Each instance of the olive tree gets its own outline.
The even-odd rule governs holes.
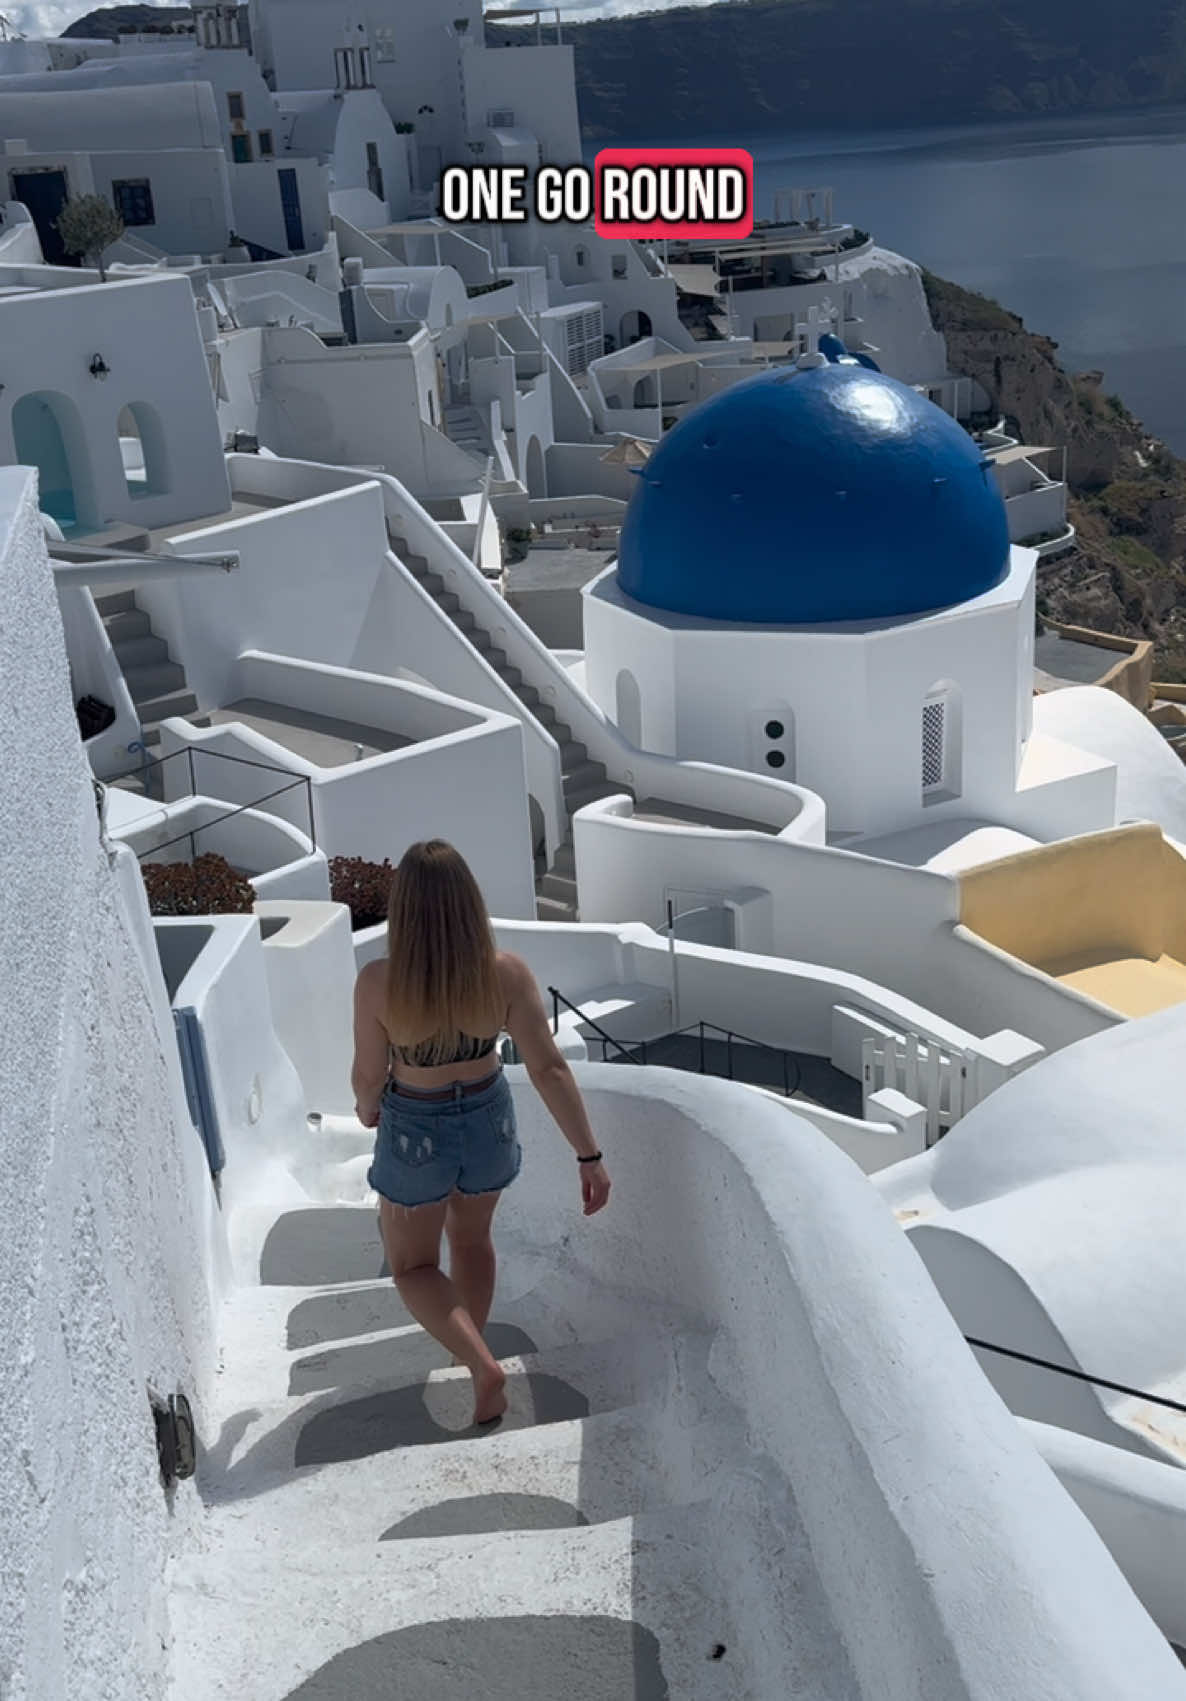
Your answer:
[[[106,281],[102,254],[122,236],[125,227],[122,220],[107,200],[100,195],[89,194],[68,199],[55,225],[66,251],[93,260],[99,271],[101,281]]]

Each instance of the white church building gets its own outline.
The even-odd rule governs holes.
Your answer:
[[[1035,551],[1010,545],[1005,510],[989,458],[955,421],[911,387],[866,367],[809,356],[735,385],[696,409],[668,433],[642,468],[622,528],[619,560],[584,589],[585,681],[594,700],[632,742],[670,756],[774,775],[816,792],[826,803],[830,842],[869,847],[881,837],[987,820],[1043,840],[1113,823],[1114,777],[1107,763],[1035,729],[1033,686]]]

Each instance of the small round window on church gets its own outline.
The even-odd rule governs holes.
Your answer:
[[[766,723],[764,730],[767,737],[773,740],[781,739],[784,735],[785,730],[782,722],[772,719]],[[776,766],[781,764],[771,764]]]
[[[769,767],[776,769],[781,768],[785,763],[786,758],[783,752],[776,750],[767,751],[766,758],[766,762]]]

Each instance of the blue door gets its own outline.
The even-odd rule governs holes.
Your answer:
[[[43,256],[47,264],[62,266],[82,266],[82,256],[67,254],[55,224],[67,200],[66,174],[60,170],[36,170],[26,172],[13,172],[11,176],[11,199],[23,203],[31,216],[41,242]]]
[[[291,252],[303,252],[305,245],[297,172],[291,168],[281,168],[278,173],[281,198],[286,230],[286,239]]]

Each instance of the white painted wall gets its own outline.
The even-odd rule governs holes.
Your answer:
[[[577,1074],[616,1183],[613,1204],[594,1232],[573,1234],[573,1163],[534,1092],[516,1085],[516,1104],[528,1159],[499,1216],[504,1235],[547,1247],[579,1273],[618,1284],[627,1270],[632,1294],[690,1309],[715,1336],[710,1363],[718,1387],[735,1392],[763,1475],[750,1500],[713,1512],[720,1575],[733,1579],[726,1610],[745,1642],[758,1693],[777,1693],[786,1673],[780,1627],[792,1616],[780,1551],[791,1495],[847,1658],[853,1692],[880,1701],[999,1701],[1106,1701],[1186,1694],[1186,1676],[1093,1534],[982,1378],[902,1237],[849,1162],[807,1131],[791,1140],[785,1110],[729,1083],[666,1077],[660,1092],[622,1069],[578,1064]]]
[[[220,1192],[228,1217],[238,1204],[252,1196],[263,1168],[283,1173],[282,1156],[305,1114],[303,1089],[295,1067],[277,1039],[272,1020],[264,949],[257,917],[253,914],[156,919],[154,923],[163,964],[175,956],[185,963],[199,938],[200,948],[172,991],[173,1008],[192,1010],[199,1024],[208,1065],[213,1107],[225,1153]]]
[[[5,388],[0,397],[0,463],[13,463],[17,456],[12,411],[30,394],[50,397],[71,469],[80,529],[93,530],[118,522],[155,526],[225,511],[229,505],[229,488],[192,291],[186,276],[156,274],[143,278],[7,298],[0,305],[0,338],[5,348]],[[132,496],[125,477],[117,426],[122,409],[139,405],[156,424],[149,446],[149,493]],[[87,368],[97,351],[110,369],[106,378],[93,378]]]
[[[111,836],[128,844],[141,864],[189,862],[191,854],[221,854],[234,867],[246,871],[260,899],[329,900],[327,856],[298,827],[270,812],[247,808],[229,817],[225,801],[201,795],[181,797],[147,819],[111,826]],[[281,776],[256,775],[253,790],[256,797],[284,781]],[[206,773],[215,765],[207,763],[202,766]]]
[[[1018,669],[1024,667],[1024,633],[1032,631],[1034,556],[1018,550],[1004,584],[955,608],[907,621],[854,622],[800,627],[754,627],[673,615],[635,603],[618,587],[616,567],[610,567],[582,591],[587,677],[590,694],[608,716],[617,717],[618,674],[627,669],[640,687],[643,742],[648,749],[768,773],[763,725],[772,718],[791,728],[785,772],[826,799],[832,831],[889,832],[955,815],[1006,818],[1015,796],[1022,749],[1030,733],[1030,697],[1017,689]],[[942,799],[922,795],[922,703],[941,681],[958,692],[960,733],[953,757],[954,778]]]
[[[27,263],[38,264],[42,258],[41,246],[35,226],[23,203],[9,200],[0,202],[0,265]],[[5,185],[0,182],[0,193],[6,193]]]
[[[829,262],[825,279],[818,283],[803,283],[781,289],[741,291],[726,296],[734,335],[779,341],[798,324],[806,324],[810,308],[836,309],[841,316],[838,333],[852,346],[872,345],[878,365],[888,374],[908,383],[939,382],[947,373],[946,345],[931,323],[922,286],[920,269],[915,263],[887,249],[876,246],[840,259],[839,268]],[[845,309],[850,303],[853,317],[845,321]]]
[[[140,722],[123,674],[91,594],[84,586],[60,585],[56,593],[65,641],[72,699],[76,704],[83,695],[93,695],[114,708],[116,717],[111,726],[85,742],[86,755],[95,774],[101,779],[120,774],[132,766],[127,746],[140,737]]]
[[[1186,1647],[1186,1600],[1180,1582],[1186,1571],[1186,1473],[1168,1463],[1146,1459],[1059,1428],[1022,1419],[1021,1426],[1080,1509],[1091,1522],[1138,1597],[1165,1636],[1178,1647]]]
[[[1186,839],[1186,769],[1155,727],[1138,710],[1114,692],[1094,686],[1080,686],[1045,693],[1034,701],[1035,729],[1115,765],[1116,773],[1115,822],[1151,820],[1161,825],[1168,836]]]
[[[570,46],[549,44],[497,49],[485,49],[479,33],[476,39],[467,35],[462,41],[461,66],[469,133],[476,138],[488,127],[495,112],[509,112],[514,116],[510,128],[528,131],[538,138],[543,160],[565,166],[582,162],[574,67],[574,51]]]
[[[1186,1207],[1186,1167],[1181,1142],[1180,1069],[1186,1014],[1180,1005],[1136,1022],[1126,1022],[1040,1062],[978,1106],[929,1153],[884,1173],[879,1189],[902,1221],[955,1318],[970,1335],[1180,1401],[1186,1388],[1186,1304],[1180,1279],[1181,1220]],[[983,1351],[984,1372],[1015,1412],[1180,1465],[1186,1426],[1181,1414]]]
[[[478,488],[483,466],[429,425],[429,394],[435,395],[436,377],[429,338],[419,331],[406,341],[327,348],[313,333],[299,328],[268,329],[262,343],[261,428],[269,447],[282,457],[384,467],[425,498],[454,496]]]
[[[284,256],[291,252],[314,253],[324,247],[330,230],[328,169],[315,159],[288,155],[228,166],[235,234]],[[304,248],[290,249],[283,208],[279,174],[283,171],[295,172],[304,241]]]
[[[738,944],[745,950],[829,966],[866,977],[976,1033],[1013,1028],[1052,1050],[1113,1025],[1120,1019],[1004,954],[980,948],[957,926],[958,894],[955,881],[940,873],[885,862],[789,837],[660,826],[634,818],[627,799],[608,798],[582,808],[574,819],[576,867],[583,919],[600,922],[634,919],[659,928],[666,920],[666,898],[672,890],[700,893],[720,903],[730,894],[768,895],[768,902],[747,904]]]
[[[200,759],[200,751],[215,751],[267,764],[310,779],[317,844],[327,857],[354,856],[397,863],[409,843],[437,836],[454,843],[471,864],[489,906],[499,913],[528,917],[535,912],[531,840],[522,740],[516,720],[472,708],[425,687],[370,674],[250,651],[239,657],[234,673],[236,696],[256,698],[397,733],[416,741],[406,747],[332,768],[320,766],[250,728],[231,723],[199,729],[177,719],[162,726],[162,755],[191,746],[202,790],[231,804],[254,800],[285,783],[282,774]],[[299,826],[307,821],[306,791],[301,787],[271,799],[266,809]],[[164,775],[167,788],[185,783],[175,767]]]
[[[342,904],[293,901],[288,899],[263,899],[254,906],[261,925],[273,1024],[278,1039],[298,1070],[308,1112],[353,1115],[354,1098],[349,1079],[353,1058],[353,990],[356,973],[349,910]]]
[[[225,1281],[225,1249],[202,1146],[188,1118],[176,1049],[134,861],[126,850],[109,860],[100,847],[93,786],[75,725],[63,641],[30,473],[0,468],[0,670],[6,700],[23,725],[0,770],[0,854],[7,884],[0,939],[6,1014],[0,1058],[0,1132],[7,1202],[0,1258],[7,1369],[0,1385],[0,1423],[8,1466],[0,1496],[0,1567],[6,1580],[0,1626],[0,1667],[13,1691],[33,1701],[57,1701],[64,1693],[165,1695],[168,1633],[163,1572],[172,1544],[196,1539],[202,1511],[193,1484],[179,1486],[170,1509],[160,1483],[147,1388],[188,1394],[200,1429],[207,1425],[215,1364],[213,1312]]]

